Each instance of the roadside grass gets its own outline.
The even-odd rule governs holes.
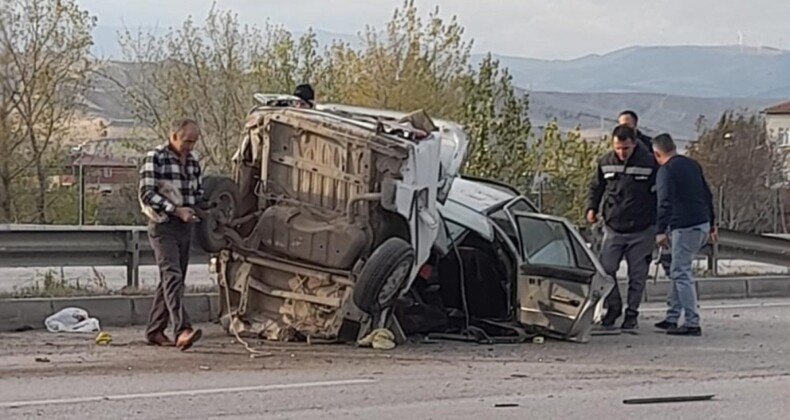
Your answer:
[[[0,298],[43,298],[50,297],[54,298],[100,296],[141,296],[152,295],[155,291],[155,287],[146,287],[138,288],[124,287],[120,289],[112,289],[107,286],[106,277],[96,269],[92,267],[92,276],[85,278],[67,278],[62,267],[59,271],[52,269],[37,273],[31,284],[15,287],[12,291],[0,292]],[[209,293],[216,292],[217,288],[213,286],[187,286],[186,293]]]

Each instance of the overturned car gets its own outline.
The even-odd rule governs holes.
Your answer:
[[[537,214],[527,200],[501,186],[496,188],[457,177],[468,142],[461,127],[449,121],[432,120],[423,110],[408,114],[337,105],[319,105],[316,109],[294,108],[295,98],[279,95],[256,95],[257,106],[248,114],[243,140],[236,154],[234,178],[208,177],[204,183],[206,197],[214,206],[201,225],[198,240],[206,250],[216,255],[212,260],[220,284],[221,322],[230,333],[254,335],[268,340],[355,341],[379,326],[400,329],[394,311],[414,322],[414,308],[433,298],[435,312],[464,311],[466,332],[473,322],[513,323],[567,339],[585,341],[612,280],[603,275],[599,264],[567,221]],[[491,190],[512,195],[514,200],[492,203]],[[456,328],[449,322],[437,324],[435,331]],[[474,182],[489,189],[469,191]]]

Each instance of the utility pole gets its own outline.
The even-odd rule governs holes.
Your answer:
[[[85,214],[85,191],[84,168],[84,162],[85,150],[84,152],[85,141],[71,150],[77,152],[78,160],[78,171],[77,175],[78,179],[78,220],[77,222],[78,226],[83,226],[85,222],[84,212]]]

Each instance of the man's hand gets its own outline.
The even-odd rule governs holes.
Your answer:
[[[587,211],[586,217],[587,221],[591,224],[595,224],[597,221],[597,215],[595,211],[591,209]]]
[[[711,227],[709,236],[710,242],[711,243],[716,243],[718,240],[718,232],[716,227],[714,226],[712,227]]]
[[[662,247],[662,248],[667,247],[668,243],[668,238],[667,234],[660,234],[656,235],[656,242],[657,246]]]
[[[182,221],[186,223],[192,222],[196,220],[196,216],[194,210],[188,207],[177,207],[175,211],[174,210],[174,215]]]

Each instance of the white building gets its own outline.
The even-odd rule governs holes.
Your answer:
[[[767,133],[771,141],[775,142],[783,158],[785,179],[790,181],[790,101],[767,108],[763,111],[765,115],[765,121]]]

